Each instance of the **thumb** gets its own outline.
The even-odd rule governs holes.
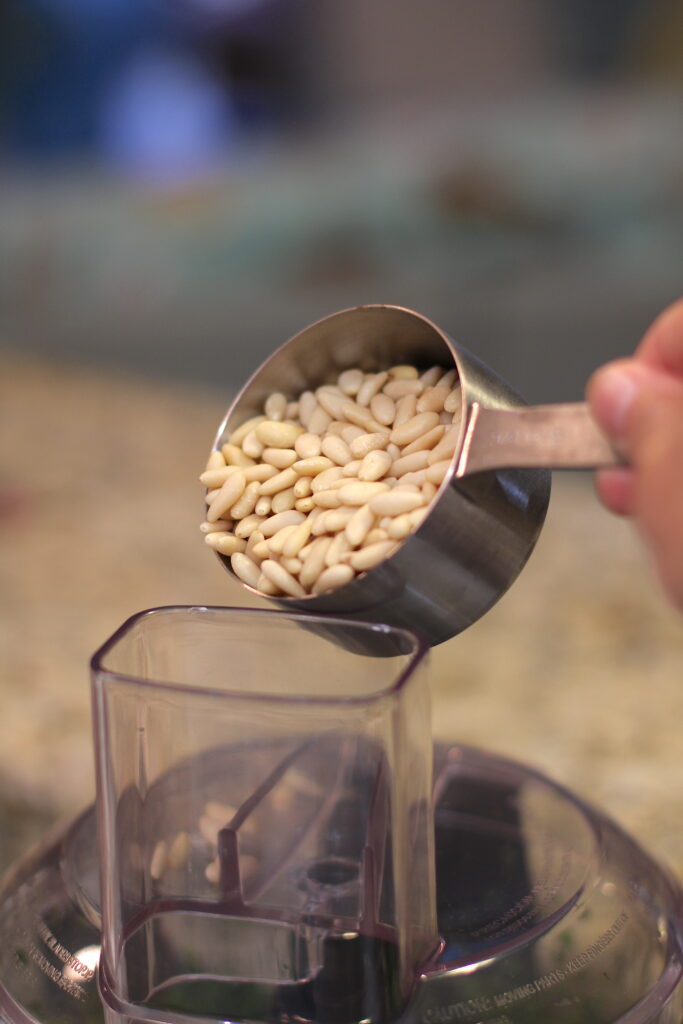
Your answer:
[[[588,383],[587,398],[597,422],[630,464],[638,466],[644,455],[649,455],[652,445],[669,447],[683,432],[683,381],[633,359],[625,359],[607,365],[596,372]],[[678,465],[679,474],[683,475],[683,466]]]
[[[595,418],[630,465],[628,508],[653,553],[665,588],[673,600],[683,608],[683,383],[680,379],[633,360],[624,360],[604,367],[595,374],[589,383],[587,397]]]

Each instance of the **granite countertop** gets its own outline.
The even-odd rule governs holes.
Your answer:
[[[162,604],[251,604],[249,596],[219,568],[197,530],[200,493],[196,478],[228,399],[219,393],[28,359],[0,353],[0,683],[3,711],[0,750],[0,865],[4,865],[51,822],[80,808],[93,797],[88,671],[89,656],[131,612]],[[511,591],[480,622],[433,653],[434,734],[481,746],[527,761],[605,809],[683,878],[683,621],[666,605],[630,526],[607,515],[596,503],[589,475],[557,475],[547,523],[532,559]]]

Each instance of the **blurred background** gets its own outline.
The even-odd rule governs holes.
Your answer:
[[[4,345],[144,370],[148,374],[234,385],[281,340],[323,314],[364,301],[393,302],[418,308],[487,360],[532,401],[579,397],[590,370],[607,357],[630,351],[651,316],[680,292],[683,249],[683,139],[681,109],[683,15],[677,0],[424,0],[197,0],[4,0],[0,24],[0,336]]]
[[[0,699],[0,865],[60,815],[71,813],[93,795],[86,663],[91,653],[130,613],[163,603],[245,603],[248,599],[204,551],[196,529],[202,501],[196,479],[230,395],[275,345],[320,316],[359,302],[386,302],[415,307],[488,362],[530,401],[577,399],[594,367],[633,348],[656,312],[683,292],[683,10],[676,0],[165,0],[4,0],[0,5]],[[434,655],[435,703],[446,732],[533,762],[607,807],[679,870],[683,870],[682,634],[628,525],[610,520],[593,499],[590,476],[559,476],[546,530],[528,570],[494,612]]]

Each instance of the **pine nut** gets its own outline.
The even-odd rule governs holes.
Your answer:
[[[344,466],[352,460],[351,452],[348,446],[341,436],[329,435],[322,440],[322,453],[338,465]]]
[[[301,570],[303,563],[296,557],[289,557],[282,556],[280,564],[291,574],[296,577]]]
[[[271,496],[282,490],[293,486],[298,477],[297,471],[292,466],[281,471],[275,476],[260,485],[260,494],[263,496]]]
[[[257,583],[257,590],[261,593],[267,596],[279,596],[282,592],[279,587],[268,578],[262,572]]]
[[[437,488],[435,484],[430,481],[425,481],[421,487],[421,492],[426,503],[431,502],[437,493]]]
[[[308,497],[312,492],[312,482],[311,477],[305,476],[299,476],[294,485],[294,492],[295,498],[301,498]]]
[[[220,877],[220,861],[217,856],[212,862],[207,865],[204,871],[205,878],[212,884],[218,884]]]
[[[414,531],[417,528],[427,516],[429,509],[425,507],[422,507],[408,513]]]
[[[378,481],[388,473],[392,465],[392,459],[389,453],[384,450],[372,450],[363,459],[358,470],[358,479],[362,481]]]
[[[356,404],[355,402],[348,401],[344,403],[342,410],[344,416],[352,424],[363,427],[368,432],[377,432],[382,433],[386,429],[373,418],[368,410]]]
[[[278,470],[274,467],[264,463],[260,463],[243,470],[247,483],[255,481],[262,482],[275,476]]]
[[[399,364],[390,368],[389,372],[389,376],[393,379],[397,380],[402,379],[417,379],[419,375],[417,370],[414,366],[405,364]]]
[[[326,567],[330,567],[340,562],[342,558],[350,549],[350,545],[344,532],[340,532],[336,534],[326,552],[324,561]]]
[[[313,494],[312,499],[314,505],[326,509],[333,509],[337,508],[343,503],[338,489],[328,489],[319,491]]]
[[[451,413],[455,413],[461,411],[462,401],[461,387],[458,385],[449,394],[444,403],[444,411]]]
[[[237,466],[243,468],[254,465],[254,460],[247,456],[239,446],[228,443],[222,445],[221,450],[227,465]]]
[[[265,420],[256,426],[256,434],[259,440],[263,443],[265,447],[276,448],[292,448],[297,437],[304,432],[302,427],[292,424],[269,420]]]
[[[235,520],[240,519],[254,512],[259,497],[260,485],[258,482],[254,481],[247,484],[245,489],[240,497],[230,510],[231,517]]]
[[[294,508],[296,500],[293,487],[279,492],[273,496],[271,507],[273,513],[280,513]]]
[[[280,470],[291,467],[298,457],[294,449],[272,448],[264,448],[261,458],[263,462],[274,466]]]
[[[411,443],[423,434],[431,430],[439,424],[439,415],[435,412],[423,412],[417,414],[409,420],[394,429],[391,434],[390,440],[401,448]]]
[[[287,402],[286,413],[286,420],[295,420],[298,418],[299,410],[299,405],[298,401]]]
[[[422,494],[404,489],[395,488],[385,493],[377,495],[369,500],[369,504],[371,511],[379,516],[389,515],[394,516],[411,511],[423,504]]]
[[[325,470],[333,467],[332,461],[322,454],[317,456],[307,457],[295,462],[292,467],[299,476],[309,476],[313,477],[319,474]]]
[[[255,430],[251,430],[242,443],[242,449],[251,459],[259,459],[264,451],[264,446],[257,436]]]
[[[444,459],[452,456],[457,446],[459,435],[459,431],[457,427],[451,427],[446,429],[442,438],[436,446],[432,450],[429,456],[429,463],[433,464]]]
[[[318,406],[309,420],[306,426],[308,432],[320,435],[324,434],[332,418],[322,407]]]
[[[205,541],[209,547],[223,555],[230,556],[236,552],[243,552],[246,547],[246,541],[229,532],[206,534]]]
[[[377,394],[388,379],[388,373],[384,371],[366,376],[356,396],[356,401],[359,406],[365,407],[369,406],[373,397]]]
[[[279,562],[269,559],[265,559],[261,566],[262,573],[282,591],[294,597],[306,597],[306,592],[301,584]]]
[[[363,372],[359,369],[354,368],[342,372],[339,376],[337,382],[340,389],[344,394],[352,396],[356,394],[363,382],[364,376]]]
[[[360,427],[349,423],[342,432],[341,436],[346,442],[350,446],[354,440],[366,432]]]
[[[365,545],[369,546],[382,541],[386,541],[388,538],[388,533],[384,528],[378,527],[374,527],[368,534],[365,540]]]
[[[328,386],[324,386],[317,389],[315,393],[319,405],[328,415],[332,420],[338,420],[342,418],[342,408],[347,398],[340,389],[335,388]]]
[[[297,499],[295,503],[295,509],[304,513],[310,513],[315,507],[315,505],[312,496],[307,496],[302,498]]]
[[[345,559],[356,571],[361,572],[367,571],[377,565],[390,555],[395,549],[397,544],[392,540],[384,541],[365,547],[346,555]]]
[[[308,431],[308,424],[312,415],[318,407],[317,401],[312,391],[304,391],[299,397],[299,420]]]
[[[230,524],[224,520],[221,519],[211,523],[211,522],[206,521],[200,524],[200,531],[205,534],[223,532],[230,529]]]
[[[396,412],[396,406],[393,400],[385,394],[381,393],[373,396],[370,403],[370,411],[374,418],[382,425],[388,426],[393,423]]]
[[[237,577],[251,587],[256,587],[261,571],[257,563],[244,553],[236,552],[231,557],[231,567]]]
[[[261,543],[266,543],[262,533],[258,530],[254,530],[250,535],[247,541],[245,552],[247,556],[257,561],[261,560],[255,552],[255,548]],[[266,557],[265,553],[262,557]]]
[[[288,524],[281,528],[271,537],[264,542],[268,545],[268,553],[265,557],[271,558],[282,555],[284,546],[287,540],[296,528],[296,524]]]
[[[239,446],[250,432],[255,429],[257,425],[267,418],[263,415],[257,415],[247,420],[229,436],[229,443],[235,446]]]
[[[209,505],[220,492],[220,487],[211,489],[206,492],[205,499],[206,504]]]
[[[412,530],[412,524],[408,514],[402,514],[390,519],[386,527],[389,538],[396,540],[401,540],[408,536]]]
[[[362,462],[360,459],[354,459],[342,468],[343,476],[345,478],[356,478]]]
[[[190,837],[188,831],[182,831],[177,833],[168,851],[168,863],[171,868],[176,870],[182,867],[187,861],[190,853],[191,847]]]
[[[342,467],[331,465],[329,468],[325,469],[316,476],[312,482],[312,493],[314,494],[320,491],[328,489],[333,483],[342,478],[343,472]]]
[[[420,394],[424,390],[424,386],[421,381],[408,379],[394,379],[384,386],[384,393],[394,400],[397,400],[409,395],[414,397]]]
[[[375,522],[375,516],[368,504],[360,506],[346,525],[345,532],[348,541],[351,547],[357,547],[362,544],[369,531],[371,530]]]
[[[312,590],[314,594],[320,594],[337,589],[342,586],[350,582],[354,576],[354,570],[349,564],[337,563],[325,569],[320,575],[313,585]]]
[[[354,458],[362,459],[371,451],[385,449],[388,443],[389,437],[387,433],[370,432],[362,434],[350,443],[350,451]]]
[[[274,515],[264,520],[259,527],[265,538],[271,537],[277,532],[285,526],[293,525],[297,525],[303,521],[305,517],[302,513],[296,510],[289,510]]]
[[[209,489],[220,488],[225,482],[235,471],[237,468],[236,466],[224,466],[218,469],[206,470],[200,475],[199,479],[202,484]]]
[[[260,516],[266,517],[271,513],[272,502],[270,497],[264,496],[263,497],[259,497],[255,505],[254,512]]]
[[[405,456],[417,451],[421,451],[434,448],[443,436],[446,428],[443,424],[439,424],[432,429],[428,431],[414,441],[404,447],[402,453]]]
[[[416,397],[413,395],[406,395],[397,402],[396,408],[396,412],[393,425],[395,429],[415,416],[416,412]]]
[[[259,534],[260,540],[254,544],[250,553],[248,547],[244,554],[246,554],[260,565],[263,559],[270,557],[272,553],[270,549],[270,543],[264,539],[260,531],[253,531]],[[251,536],[247,543],[247,546],[251,540]],[[253,538],[254,534],[251,535]]]
[[[427,478],[425,469],[408,472],[399,477],[396,482],[397,486],[403,487],[410,486],[415,486],[419,489],[421,489]]]
[[[409,455],[405,455],[398,459],[392,464],[391,471],[394,476],[399,477],[406,473],[419,471],[426,468],[428,464],[429,451],[417,451]]]
[[[299,556],[302,549],[307,543],[311,534],[312,524],[309,518],[293,528],[284,543],[282,549],[282,553],[285,557],[290,558]]]
[[[439,487],[451,465],[451,460],[443,460],[432,464],[427,467],[426,474],[427,481],[435,484]]]
[[[388,484],[381,482],[350,482],[341,487],[338,492],[342,503],[346,505],[357,506],[363,505],[369,502],[372,497],[385,491],[389,490]]]
[[[245,488],[247,482],[243,471],[239,469],[228,477],[211,503],[208,508],[206,516],[207,521],[212,522],[222,517],[223,513],[228,511],[241,495]]]
[[[433,366],[422,373],[419,378],[426,390],[435,386],[437,382],[443,374],[443,368],[439,366]]]
[[[429,388],[419,396],[416,405],[417,412],[431,411],[440,412],[444,409],[444,403],[450,392],[449,388],[435,386]]]
[[[302,586],[308,589],[312,586],[325,567],[325,556],[328,548],[332,542],[332,538],[321,536],[312,544],[310,552],[306,557],[299,578]]]
[[[269,395],[264,404],[264,412],[269,421],[281,421],[285,418],[287,406],[287,399],[282,393],[274,392]]]
[[[333,510],[329,510],[318,507],[317,511],[320,513],[318,518],[312,525],[311,533],[314,537],[323,536],[326,532],[326,527],[325,522],[328,511],[335,511]]]
[[[263,517],[256,514],[252,514],[239,521],[235,528],[235,532],[236,536],[246,539],[250,536],[253,531],[260,528],[262,523],[265,521]]]
[[[320,455],[321,451],[321,440],[318,435],[306,432],[297,437],[294,447],[299,459],[303,460]]]
[[[155,846],[150,860],[149,875],[154,880],[159,880],[163,875],[167,866],[167,845],[164,840],[160,840]]]
[[[229,825],[236,812],[236,807],[215,801],[208,801],[204,809],[205,815],[219,822],[222,827]]]
[[[452,389],[457,378],[457,372],[455,368],[452,368],[441,377],[437,383],[437,386],[444,386]]]
[[[225,467],[225,460],[222,452],[213,450],[210,454],[205,467],[205,471],[210,470],[220,469]]]

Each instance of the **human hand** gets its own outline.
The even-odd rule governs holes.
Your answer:
[[[600,470],[596,477],[598,493],[605,507],[618,514],[632,517],[654,557],[661,581],[669,598],[683,611],[683,299],[660,315],[644,336],[633,357],[611,363],[597,370],[588,383],[587,400],[598,423],[627,462],[629,466]]]

